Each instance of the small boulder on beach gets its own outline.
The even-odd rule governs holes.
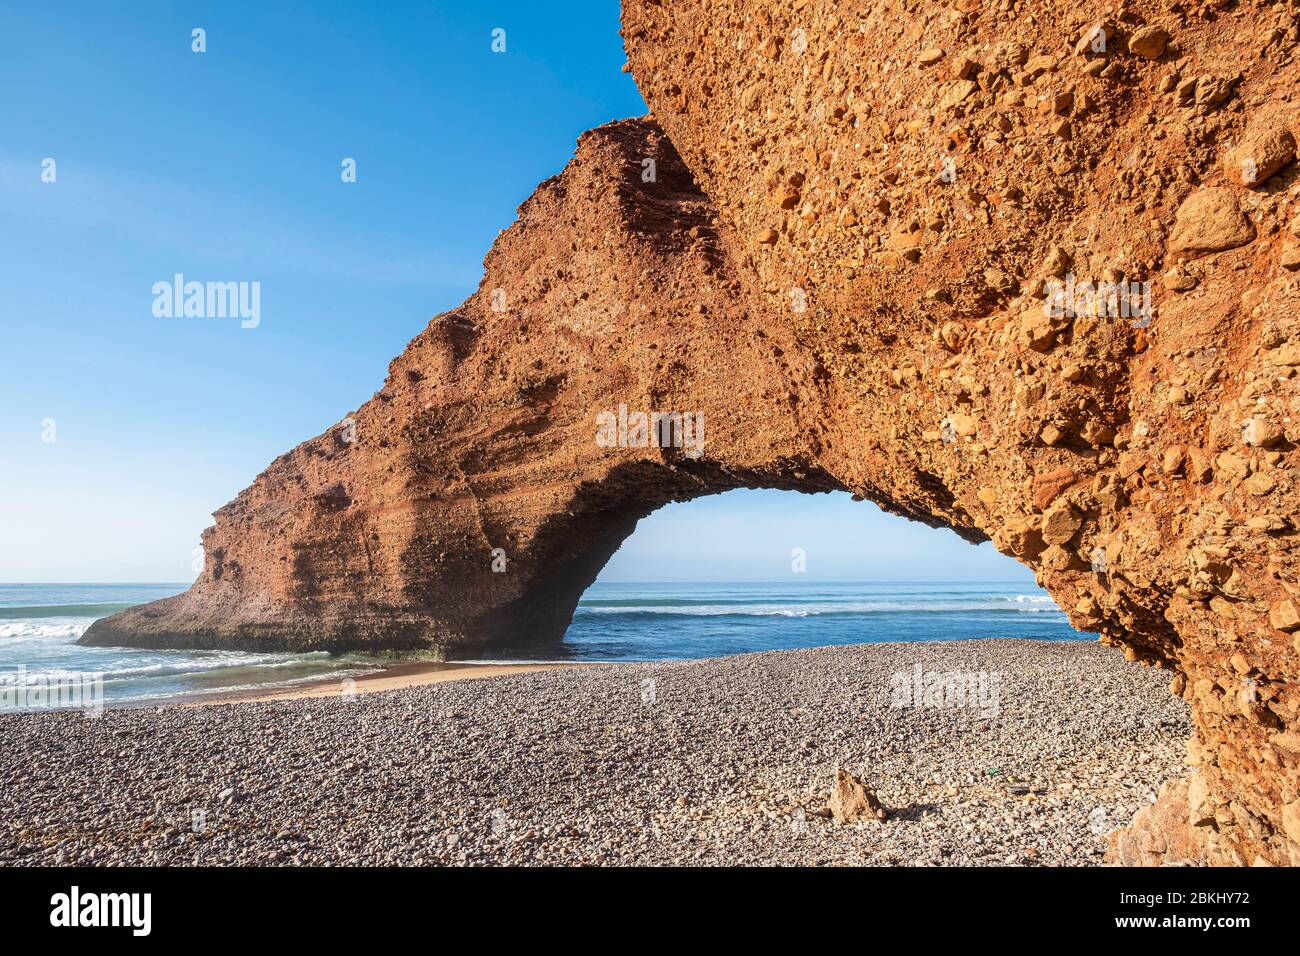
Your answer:
[[[832,817],[839,823],[853,822],[864,819],[872,819],[883,822],[889,815],[874,792],[861,781],[844,769],[838,768],[836,772],[836,780],[829,802],[829,807]]]

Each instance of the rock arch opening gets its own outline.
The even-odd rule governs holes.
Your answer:
[[[986,544],[974,546],[953,534],[886,513],[843,492],[810,495],[792,491],[740,489],[666,505],[640,521],[581,596],[562,641],[547,648],[505,645],[518,653],[546,653],[565,658],[595,660],[680,659],[838,644],[996,637],[1059,639],[1090,637],[1077,632],[1026,568]]]

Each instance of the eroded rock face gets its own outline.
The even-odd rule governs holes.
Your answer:
[[[392,364],[382,390],[334,428],[278,458],[245,492],[215,513],[216,524],[204,533],[205,568],[189,592],[97,621],[82,642],[163,647],[238,647],[260,649],[419,649],[468,654],[496,641],[559,641],[580,596],[639,519],[671,501],[747,486],[825,491],[843,487],[819,469],[800,398],[815,392],[814,377],[787,328],[752,310],[716,233],[713,208],[662,133],[648,120],[628,120],[585,133],[565,172],[541,185],[487,256],[481,289],[459,309],[435,318]],[[673,412],[659,448],[634,426],[637,414]]]
[[[1032,567],[1074,623],[1147,665],[1165,667],[1196,718],[1189,777],[1116,840],[1118,860],[1300,863],[1300,755],[1291,747],[1300,721],[1300,538],[1300,343],[1296,170],[1279,129],[1297,130],[1296,15],[1284,5],[1260,5],[1233,17],[1188,18],[1156,8],[1039,1],[1001,12],[979,3],[636,1],[623,11],[630,64],[658,124],[632,120],[587,133],[567,171],[541,186],[488,256],[483,287],[460,309],[436,319],[393,364],[385,389],[353,415],[354,441],[335,430],[288,453],[215,517],[203,576],[189,593],[101,621],[88,640],[171,646],[480,647],[493,640],[558,639],[578,597],[637,519],[666,502],[744,486],[851,491],[898,513],[995,545]],[[706,441],[698,458],[679,448],[605,448],[596,442],[598,414],[628,410],[703,412]]]
[[[1260,5],[1231,18],[1187,18],[1151,4],[1133,6],[1116,22],[1108,5],[1038,2],[1015,9],[961,2],[946,7],[917,2],[785,3],[680,0],[629,5],[623,24],[633,70],[656,116],[716,205],[731,257],[827,373],[828,412],[819,461],[839,481],[868,498],[885,490],[944,524],[987,536],[1033,568],[1076,625],[1124,648],[1129,658],[1172,670],[1172,690],[1191,701],[1198,731],[1189,751],[1202,792],[1196,833],[1169,835],[1170,859],[1190,846],[1213,862],[1300,862],[1284,811],[1300,797],[1297,757],[1285,747],[1299,717],[1297,624],[1300,395],[1295,239],[1283,230],[1296,209],[1296,173],[1288,150],[1297,121],[1296,17],[1285,5]],[[795,287],[810,305],[802,314],[782,308]]]

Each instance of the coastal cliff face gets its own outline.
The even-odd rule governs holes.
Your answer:
[[[558,640],[582,591],[639,518],[665,503],[742,486],[851,491],[890,510],[998,547],[1033,568],[1074,624],[1143,663],[1166,668],[1195,715],[1189,775],[1113,839],[1116,861],[1300,864],[1300,459],[1300,190],[1294,138],[1300,127],[1297,9],[1293,3],[1112,7],[1100,4],[638,1],[623,10],[629,64],[655,116],[585,133],[571,166],[541,187],[488,255],[483,286],[462,308],[435,319],[393,364],[385,388],[343,425],[279,458],[205,533],[205,572],[189,593],[98,622],[86,640],[156,646],[479,647],[499,638]],[[631,448],[621,409],[702,414],[704,443]]]
[[[616,122],[584,134],[564,173],[542,184],[490,250],[480,290],[458,309],[439,316],[393,361],[381,391],[333,428],[280,457],[233,501],[220,509],[204,535],[205,569],[188,592],[98,621],[82,639],[89,644],[267,649],[421,649],[466,655],[497,641],[560,640],[580,596],[639,519],[669,502],[745,486],[825,491],[844,487],[819,470],[797,396],[813,393],[814,379],[790,330],[751,307],[717,233],[715,212],[664,135],[647,119]],[[656,430],[652,413],[669,413]]]
[[[1193,856],[1216,862],[1300,864],[1300,637],[1298,512],[1300,228],[1295,150],[1300,82],[1295,5],[1207,4],[1193,16],[1160,4],[1087,4],[757,3],[682,0],[628,5],[623,26],[633,71],[655,115],[715,204],[732,261],[825,373],[821,466],[866,498],[894,497],[942,524],[987,536],[1031,567],[1077,626],[1172,674],[1171,689],[1192,703],[1197,731],[1188,751],[1194,774],[1115,840],[1114,860],[1143,863]],[[808,309],[787,308],[794,289]]]

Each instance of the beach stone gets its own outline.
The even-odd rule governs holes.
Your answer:
[[[114,751],[97,748],[101,725],[70,712],[0,714],[7,759],[0,766],[0,862],[11,866],[74,865],[410,865],[667,865],[694,862],[703,844],[710,862],[723,865],[888,865],[932,858],[935,865],[984,865],[1034,846],[1041,866],[1100,864],[1107,830],[1135,813],[1162,784],[1182,773],[1189,706],[1166,692],[1164,673],[1132,664],[1097,642],[1002,639],[839,646],[701,660],[585,666],[420,685],[364,694],[348,704],[335,697],[105,710],[101,724],[148,743],[148,758],[121,764]],[[919,663],[927,673],[1000,675],[1001,712],[993,717],[977,707],[895,708],[889,694],[854,695],[852,721],[822,703],[842,693],[846,674],[864,687],[883,688]],[[878,811],[865,794],[877,787],[891,797],[887,832],[869,824],[835,825],[826,796],[809,784],[851,746],[871,768],[871,786],[850,771],[842,801],[870,822]],[[204,806],[214,778],[237,773],[247,800],[208,807],[204,829],[193,831],[190,807]],[[674,691],[659,696],[650,733],[638,687],[647,678]],[[40,787],[20,786],[32,766],[60,766]],[[1099,802],[1110,809],[1100,826],[1089,814]],[[442,718],[451,708],[466,716],[459,724]]]
[[[1130,36],[1127,43],[1129,52],[1148,59],[1156,59],[1164,54],[1170,38],[1168,31],[1160,26],[1151,25],[1138,28]]]
[[[832,816],[838,823],[848,823],[866,819],[882,822],[887,819],[887,812],[873,791],[857,778],[843,768],[837,768],[835,782],[829,802],[829,808]]]

